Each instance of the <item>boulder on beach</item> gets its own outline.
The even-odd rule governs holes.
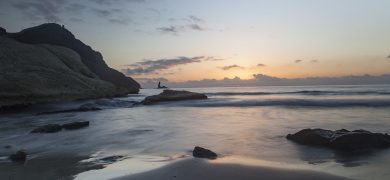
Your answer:
[[[84,128],[89,126],[89,121],[82,121],[80,122],[75,122],[63,124],[62,127],[63,128],[67,130],[72,130],[77,129]]]
[[[199,158],[215,159],[217,158],[217,154],[214,152],[208,149],[203,148],[198,146],[196,146],[193,151],[193,156]]]
[[[382,148],[390,148],[390,136],[387,134],[375,133],[365,130],[357,130],[351,131],[344,129],[334,131],[330,130],[320,129],[304,129],[294,134],[289,134],[286,138],[295,142],[306,145],[315,146],[321,146],[339,150],[351,150],[353,151],[358,150],[362,150]]]
[[[23,162],[25,161],[27,157],[27,153],[25,151],[21,150],[17,151],[16,153],[9,156],[10,159],[15,162]]]
[[[62,126],[58,124],[47,124],[49,125],[45,125],[37,128],[31,131],[31,133],[53,133],[58,132],[62,130]]]
[[[142,102],[142,104],[148,105],[149,104],[153,104],[159,102],[168,101],[172,101],[191,100],[201,99],[205,99],[209,98],[205,95],[200,93],[191,92],[187,91],[168,90],[164,90],[163,92],[157,95],[149,96],[145,98]]]

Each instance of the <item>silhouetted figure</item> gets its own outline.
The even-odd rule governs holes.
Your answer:
[[[163,89],[168,87],[165,86],[161,86],[161,82],[159,81],[158,85],[158,89]]]

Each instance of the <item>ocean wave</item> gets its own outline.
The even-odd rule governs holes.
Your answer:
[[[192,101],[177,103],[176,105],[180,106],[195,107],[246,107],[267,106],[276,106],[299,107],[390,107],[390,99],[385,100],[381,99],[274,99],[252,100],[214,100],[210,99],[206,101]]]
[[[264,95],[319,95],[317,96],[324,95],[390,95],[390,92],[386,91],[322,91],[312,90],[308,90],[306,91],[298,91],[278,92],[225,92],[207,93],[205,94],[212,96],[236,96],[238,95],[243,96]]]

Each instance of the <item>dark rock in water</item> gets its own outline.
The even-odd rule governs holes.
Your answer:
[[[9,156],[10,159],[15,162],[23,162],[25,161],[27,157],[27,153],[25,151],[21,150],[17,151],[16,153]]]
[[[66,47],[73,50],[78,53],[81,57],[82,62],[94,73],[98,76],[103,80],[110,82],[116,86],[122,95],[132,93],[138,93],[140,86],[136,81],[131,78],[126,76],[118,71],[108,67],[100,53],[94,50],[89,46],[85,44],[81,41],[75,38],[73,34],[61,25],[53,23],[42,24],[42,25],[26,29],[20,32],[11,34],[8,36],[20,42],[31,44],[47,44],[61,46]]]
[[[208,149],[203,148],[198,146],[196,146],[193,151],[193,156],[199,158],[215,159],[217,158],[217,154],[214,152]]]
[[[83,121],[81,122],[75,122],[64,124],[63,123],[62,128],[69,130],[80,129],[80,128],[84,128],[89,126],[89,121]]]
[[[83,104],[85,105],[81,105],[79,108],[75,109],[71,109],[55,111],[45,112],[38,113],[38,115],[51,114],[63,113],[80,112],[97,111],[102,110],[101,108],[94,106],[90,104]]]
[[[100,162],[105,163],[111,164],[112,163],[116,162],[125,158],[125,156],[117,155],[113,155],[115,156],[111,156],[105,157],[101,159],[99,159]]]
[[[334,133],[333,131],[321,129],[304,129],[292,135],[293,134],[288,134],[287,137],[287,139],[292,140],[298,143],[311,145],[316,146],[324,146],[328,145],[329,141],[329,140]]]
[[[167,90],[164,90],[163,92],[157,95],[149,96],[145,98],[142,102],[142,104],[148,105],[149,104],[166,101],[174,101],[189,100],[202,99],[206,99],[208,98],[206,95],[198,93],[186,91]]]
[[[11,145],[7,145],[3,147],[6,149],[9,149],[13,147]]]
[[[62,126],[58,124],[47,124],[49,125],[45,125],[37,128],[31,131],[31,133],[54,133],[62,130]]]
[[[0,28],[0,36],[8,35],[7,34],[7,33],[5,29],[1,27]]]
[[[363,150],[379,148],[390,148],[390,136],[386,134],[377,133],[373,133],[369,131],[363,130],[359,130],[349,131],[344,129],[335,131],[320,129],[305,129],[293,134],[287,135],[287,139],[291,140],[298,143],[307,145],[316,146],[321,146],[328,147],[333,149],[342,150],[349,150],[353,151],[358,150]]]

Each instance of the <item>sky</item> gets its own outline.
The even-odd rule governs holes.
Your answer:
[[[284,78],[331,77],[368,74],[373,75],[390,74],[390,1],[385,0],[228,0],[84,0],[0,0],[0,25],[10,32],[15,32],[33,26],[49,22],[63,24],[79,39],[102,53],[108,65],[140,81],[154,79],[163,79],[173,82],[197,81],[208,79],[240,78],[244,80],[255,79],[257,74],[264,74],[268,76]]]

